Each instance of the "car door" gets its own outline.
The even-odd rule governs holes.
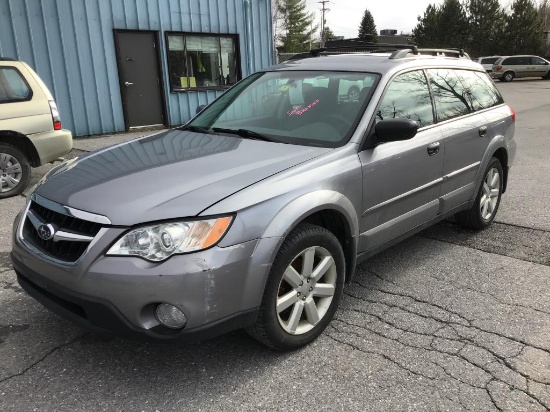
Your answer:
[[[530,57],[526,56],[519,56],[515,58],[515,67],[516,77],[520,78],[521,77],[528,77],[534,75],[532,74],[531,65],[531,61]]]
[[[488,121],[481,111],[495,104],[500,98],[487,89],[487,73],[466,70],[444,69],[429,69],[428,73],[431,88],[433,92],[437,121],[441,125],[445,149],[443,179],[441,197],[440,213],[447,212],[469,200],[472,196],[474,191],[474,180],[484,154],[491,139],[491,134],[487,126]],[[483,93],[489,93],[486,97]]]
[[[542,77],[546,76],[550,67],[549,63],[543,59],[535,56],[532,56],[531,58],[532,76],[541,77]]]
[[[375,123],[380,120],[396,118],[405,118],[417,121],[420,127],[416,136],[410,140],[384,143],[360,152],[359,157],[362,165],[363,185],[363,195],[361,223],[361,235],[359,241],[359,252],[368,251],[432,219],[437,215],[438,205],[443,169],[443,151],[440,128],[434,125],[433,105],[424,70],[416,70],[397,75],[388,85],[379,103],[369,138],[373,138]]]

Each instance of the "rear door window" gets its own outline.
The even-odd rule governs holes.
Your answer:
[[[31,91],[28,85],[18,70],[14,68],[4,67],[0,69],[0,103],[15,102],[29,100],[31,96]]]
[[[481,63],[484,64],[492,64],[496,63],[496,61],[500,58],[496,57],[494,58],[485,58],[481,60]]]
[[[466,70],[455,70],[464,87],[465,96],[471,101],[472,106],[475,111],[492,107],[503,103],[502,97],[492,82],[485,73]]]
[[[537,65],[546,65],[546,61],[541,58],[537,57],[532,57],[532,64]]]
[[[390,84],[383,98],[376,116],[377,120],[402,118],[414,120],[418,123],[419,127],[427,126],[434,123],[432,103],[426,78],[423,71],[419,70],[398,75]]]
[[[448,69],[430,69],[428,72],[436,109],[438,123],[444,121],[468,114],[473,112],[472,104],[461,81],[454,70]]]

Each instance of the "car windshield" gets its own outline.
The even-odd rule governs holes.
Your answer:
[[[273,72],[258,73],[247,78],[228,91],[187,125],[192,130],[214,133],[233,133],[245,137],[291,144],[327,147],[336,147],[344,145],[352,135],[378,82],[380,75],[371,73],[311,71],[279,71]]]

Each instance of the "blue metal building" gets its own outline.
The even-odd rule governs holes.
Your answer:
[[[158,124],[169,126],[182,124],[192,117],[197,106],[211,102],[232,84],[255,71],[273,64],[273,51],[271,16],[271,0],[0,0],[0,56],[23,60],[32,66],[53,93],[61,112],[64,127],[72,130],[75,136],[109,133]]]

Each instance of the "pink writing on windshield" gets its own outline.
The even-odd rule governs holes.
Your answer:
[[[296,115],[300,116],[307,111],[317,104],[319,103],[319,99],[316,99],[310,104],[306,106],[300,105],[296,107],[290,111],[287,112],[287,115],[290,116]]]

